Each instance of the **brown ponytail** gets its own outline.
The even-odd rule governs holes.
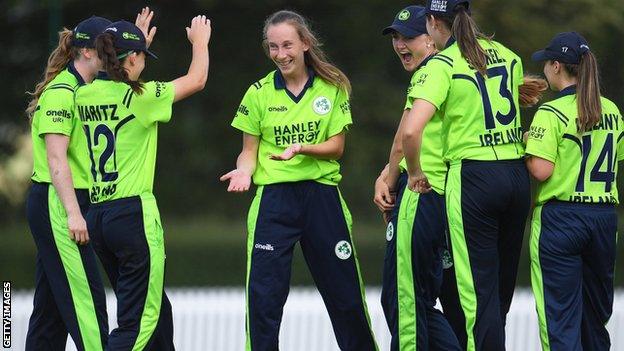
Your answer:
[[[290,11],[282,10],[271,15],[265,22],[263,33],[263,46],[268,55],[267,29],[272,25],[276,25],[282,23],[287,23],[291,25],[296,29],[301,40],[309,45],[309,50],[305,52],[304,56],[306,65],[310,67],[324,80],[339,88],[345,90],[350,96],[351,90],[351,85],[349,80],[345,74],[334,65],[329,62],[329,60],[321,48],[322,45],[310,28],[305,18],[297,13]]]
[[[523,84],[519,86],[519,100],[520,106],[525,107],[531,107],[537,104],[541,99],[544,91],[548,89],[548,84],[546,80],[538,76],[532,75],[525,75],[523,78]]]
[[[65,28],[59,32],[59,41],[58,45],[49,56],[43,79],[36,85],[34,92],[26,92],[33,97],[26,110],[27,115],[31,121],[35,111],[40,97],[47,86],[62,70],[64,70],[68,63],[79,55],[79,49],[72,46],[72,31]]]
[[[442,21],[452,33],[453,37],[457,43],[462,56],[473,67],[485,77],[487,76],[487,55],[485,51],[478,42],[478,39],[492,40],[492,36],[487,36],[481,32],[475,22],[470,15],[465,4],[460,4],[455,7],[455,17],[439,16],[433,16]]]
[[[577,94],[578,130],[581,134],[589,130],[597,124],[600,120],[602,113],[600,83],[597,61],[594,55],[589,50],[581,56],[580,64],[564,64],[565,70],[573,76],[577,78]]]
[[[96,38],[95,45],[99,58],[102,62],[103,67],[110,79],[117,82],[122,82],[129,85],[134,92],[140,95],[143,91],[143,82],[130,80],[127,70],[123,67],[123,63],[126,58],[121,61],[117,58],[122,52],[114,48],[114,39],[112,34],[108,33],[103,33]]]
[[[487,75],[486,67],[487,59],[486,53],[479,43],[477,39],[484,36],[481,34],[476,24],[463,5],[456,6],[457,13],[453,22],[452,29],[453,35],[457,42],[462,56],[467,60],[469,64],[482,74],[485,78]]]

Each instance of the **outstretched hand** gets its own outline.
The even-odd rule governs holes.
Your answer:
[[[229,179],[229,184],[227,190],[229,192],[244,192],[249,190],[251,182],[251,175],[244,171],[239,169],[235,169],[220,177],[220,181],[228,181]]]
[[[194,17],[191,21],[190,27],[186,27],[187,37],[191,44],[196,44],[204,46],[207,46],[210,40],[211,34],[211,21],[204,15],[200,15]]]
[[[291,145],[283,151],[281,155],[271,154],[269,157],[270,159],[280,161],[284,161],[292,159],[295,156],[301,152],[302,146],[301,144],[295,144]]]
[[[135,25],[142,31],[145,37],[146,41],[146,46],[148,49],[153,40],[157,30],[157,27],[154,26],[150,29],[149,27],[154,14],[149,7],[143,7],[141,12],[137,14],[137,17],[135,21]]]

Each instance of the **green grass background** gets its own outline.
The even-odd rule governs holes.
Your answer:
[[[244,218],[233,220],[218,218],[171,218],[163,217],[167,253],[166,286],[244,286],[246,264],[246,232]],[[26,223],[12,223],[4,226],[1,230],[0,279],[12,281],[15,288],[32,288],[34,283],[35,247]],[[385,250],[385,226],[380,219],[371,218],[366,222],[356,220],[354,224],[353,237],[366,285],[381,285],[383,261]],[[300,249],[297,244],[295,251],[291,281],[292,285],[312,285],[313,283]],[[528,251],[528,233],[525,238],[518,276],[518,285],[525,286],[530,285],[530,275]],[[618,244],[618,261],[616,265],[616,286],[624,287],[621,264],[624,259],[624,246],[621,239]]]

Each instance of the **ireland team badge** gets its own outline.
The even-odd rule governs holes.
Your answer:
[[[337,243],[335,247],[335,253],[337,257],[343,260],[344,260],[348,259],[351,255],[352,254],[352,250],[351,246],[347,241],[343,240]]]

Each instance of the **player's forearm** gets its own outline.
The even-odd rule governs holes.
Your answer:
[[[404,111],[394,136],[393,142],[390,153],[389,159],[398,158],[399,162],[403,157],[402,132],[404,128],[405,123],[405,119],[406,119],[410,111],[409,109],[404,110]]]
[[[175,94],[174,101],[178,101],[202,90],[205,86],[207,79],[209,67],[209,57],[208,46],[200,43],[194,43],[192,46],[193,55],[187,74],[174,80]]]
[[[197,89],[202,90],[205,86],[207,79],[209,68],[209,53],[208,46],[201,43],[194,43],[192,49],[193,54],[192,59],[187,75],[194,82]]]
[[[59,155],[48,155],[48,162],[50,173],[52,183],[63,205],[68,216],[75,215],[81,215],[80,208],[78,204],[74,188],[71,172],[67,158]]]
[[[393,143],[390,154],[389,158],[388,171],[388,180],[391,181],[391,184],[394,184],[400,175],[400,171],[399,164],[401,160],[404,156],[403,151],[403,147],[401,137],[398,130]]]
[[[320,159],[337,160],[343,156],[345,140],[343,133],[337,135],[330,138],[324,142],[317,144],[312,144],[302,145],[301,149],[298,153],[301,154],[313,157]]]
[[[251,176],[255,171],[257,163],[257,149],[255,153],[251,150],[243,150],[239,155],[237,159],[237,163],[236,164],[238,169],[242,171]]]
[[[379,180],[386,181],[387,178],[389,173],[389,164],[385,164],[387,165],[383,168],[378,177]]]
[[[422,140],[422,136],[423,130],[417,126],[415,128],[410,130],[406,130],[403,134],[402,139],[402,144],[407,165],[407,170],[409,175],[415,175],[421,171],[420,164],[420,152]],[[397,165],[398,168],[398,162]]]
[[[386,179],[386,183],[390,185],[396,185],[397,180],[400,175],[400,169],[399,164],[401,159],[404,155],[398,155],[395,153],[391,153],[389,162],[387,167],[388,169]],[[395,190],[394,188],[390,190]]]

